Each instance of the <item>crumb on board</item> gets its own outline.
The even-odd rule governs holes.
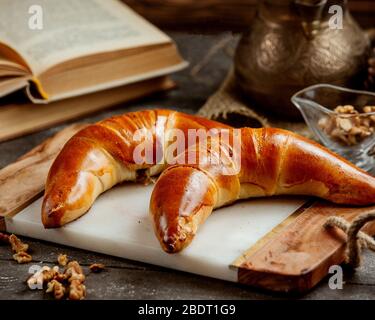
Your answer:
[[[13,251],[16,253],[25,252],[28,250],[29,246],[28,244],[22,242],[16,235],[12,234],[9,237],[9,242]]]
[[[20,264],[28,263],[32,261],[32,256],[26,252],[25,251],[21,251],[19,252],[18,252],[13,255],[13,259],[19,263]]]
[[[46,293],[51,293],[55,299],[60,300],[65,298],[71,300],[81,300],[85,298],[86,294],[86,287],[84,284],[85,278],[86,278],[81,267],[77,261],[69,261],[67,264],[63,272],[60,272],[59,267],[56,265],[52,267],[44,266],[34,274],[27,280],[27,284],[30,289],[41,289],[46,288]]]
[[[94,263],[89,266],[90,271],[94,273],[98,273],[104,270],[105,269],[105,265],[100,263]]]
[[[72,261],[68,263],[67,268],[65,272],[67,276],[69,284],[68,291],[68,296],[69,300],[81,300],[85,298],[86,294],[86,286],[84,285],[85,277],[81,267],[77,261]]]
[[[66,254],[59,254],[57,258],[57,261],[59,265],[65,267],[68,263],[69,262],[68,258]]]
[[[46,266],[41,267],[41,268],[27,279],[26,284],[31,289],[41,289],[46,288],[46,293],[52,293],[55,299],[60,300],[64,298],[71,300],[81,300],[85,298],[86,294],[86,287],[84,283],[86,278],[80,265],[77,261],[69,261],[66,254],[58,254],[57,261],[61,267],[65,267],[64,272],[60,272],[58,264],[52,267]],[[21,264],[27,263],[32,261],[32,256],[26,251],[29,249],[29,245],[21,241],[16,235],[12,234],[10,235],[0,232],[0,243],[5,243],[9,245],[14,253],[12,258],[16,261]],[[97,273],[102,271],[105,269],[105,265],[100,263],[94,263],[89,266],[90,272]]]
[[[29,245],[23,242],[15,235],[14,234],[8,235],[4,233],[0,233],[0,242],[2,243],[6,243],[10,246],[12,251],[14,252],[13,257],[14,260],[21,264],[27,263],[32,261],[32,256],[26,251],[29,249]]]
[[[54,279],[47,283],[47,288],[46,293],[52,293],[55,299],[57,300],[61,300],[65,296],[66,290],[65,286],[60,282]]]

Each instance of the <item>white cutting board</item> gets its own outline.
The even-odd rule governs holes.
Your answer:
[[[61,228],[47,230],[42,226],[40,217],[41,199],[37,200],[13,217],[5,219],[7,231],[26,236],[111,255],[216,278],[237,282],[237,270],[230,268],[231,263],[303,204],[306,200],[299,198],[279,198],[253,199],[235,204],[215,211],[199,229],[197,234],[190,246],[180,253],[171,255],[164,252],[157,241],[148,212],[149,201],[153,186],[146,186],[128,183],[118,186],[101,195],[87,214],[75,221]]]

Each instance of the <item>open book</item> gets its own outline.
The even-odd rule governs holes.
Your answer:
[[[30,99],[35,103],[49,102],[124,85],[164,75],[181,69],[187,65],[180,56],[174,43],[170,38],[134,12],[118,0],[39,0],[37,7],[34,0],[0,0],[0,97],[25,87]]]

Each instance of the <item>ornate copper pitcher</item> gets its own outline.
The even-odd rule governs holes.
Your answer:
[[[327,83],[351,87],[355,87],[362,83],[365,76],[366,59],[369,52],[370,40],[353,19],[347,8],[347,0],[260,0],[257,14],[249,31],[244,34],[237,48],[235,58],[235,72],[238,85],[255,106],[274,114],[292,119],[300,118],[299,111],[291,104],[290,99],[293,94],[307,86],[318,83]],[[342,9],[342,26],[338,20],[331,21],[340,15],[334,17],[331,10],[337,8],[338,4]]]

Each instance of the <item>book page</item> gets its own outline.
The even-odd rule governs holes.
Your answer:
[[[25,67],[11,60],[4,56],[0,53],[0,80],[1,82],[3,80],[2,77],[20,76],[24,76],[28,74],[29,74],[28,69]]]
[[[28,80],[29,80],[27,76],[23,76],[25,77],[14,77],[2,79],[0,77],[0,98],[1,98],[22,88],[25,88],[28,84]]]
[[[0,40],[13,48],[27,61],[35,76],[57,64],[72,59],[95,53],[99,53],[148,45],[170,42],[170,38],[145,20],[118,0],[37,0],[38,8],[35,9],[36,0],[0,0]]]

